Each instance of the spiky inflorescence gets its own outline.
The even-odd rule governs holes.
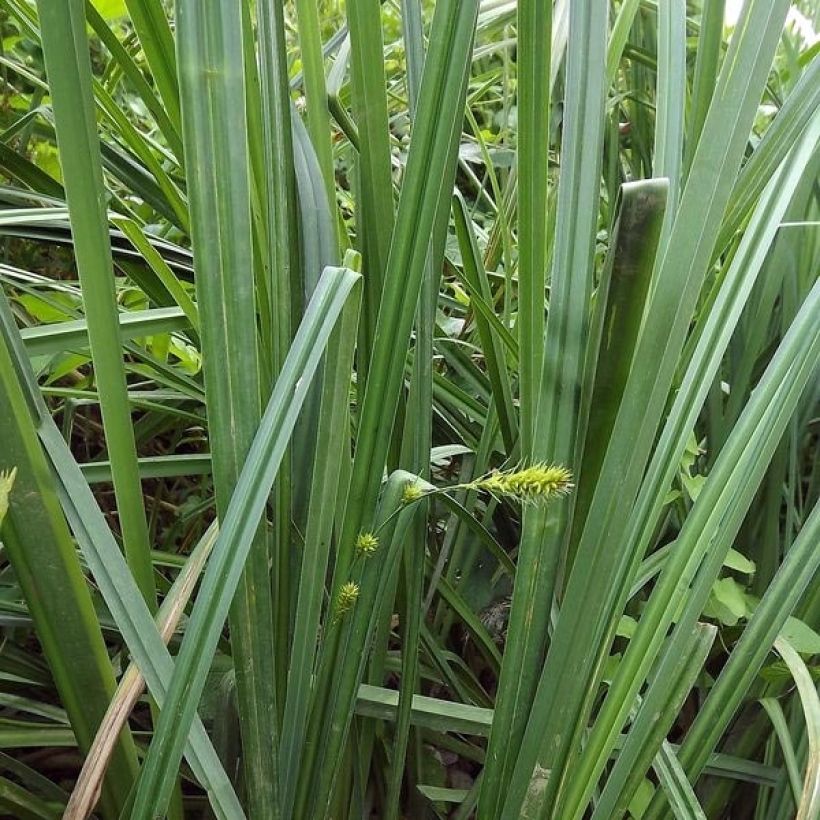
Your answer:
[[[348,580],[340,589],[337,596],[334,613],[337,619],[352,610],[359,596],[360,588],[358,584]]]
[[[533,504],[546,501],[556,496],[564,495],[572,489],[571,474],[565,467],[537,463],[531,466],[508,471],[499,471],[474,481],[471,487],[487,491],[497,497],[510,497],[526,504]]]
[[[416,501],[423,497],[425,493],[420,483],[414,480],[410,480],[405,485],[403,489],[401,501],[403,505],[407,505]]]
[[[362,532],[357,538],[355,544],[356,553],[366,558],[375,553],[379,545],[379,540],[377,536],[370,532]]]
[[[0,522],[1,524],[8,510],[8,499],[13,486],[16,474],[16,467],[8,471],[0,472]]]

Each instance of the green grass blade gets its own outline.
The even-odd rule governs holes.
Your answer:
[[[0,142],[0,166],[9,178],[20,182],[34,192],[58,199],[64,199],[65,195],[62,185],[35,164],[27,160],[11,149],[4,143]]]
[[[658,777],[659,782],[663,792],[667,797],[676,820],[706,820],[706,816],[692,787],[686,779],[686,775],[679,763],[675,751],[665,740],[653,761],[653,768]]]
[[[97,105],[103,116],[101,126],[114,133],[124,148],[120,153],[128,163],[134,166],[155,184],[163,203],[163,210],[169,212],[171,221],[187,233],[189,228],[187,204],[181,192],[163,166],[163,160],[168,160],[167,156],[158,151],[156,147],[136,129],[118,103],[106,90],[100,82],[95,79],[93,91]]]
[[[164,810],[188,730],[195,715],[221,630],[237,587],[272,486],[313,376],[336,320],[358,279],[357,275],[343,268],[327,269],[311,301],[276,384],[221,524],[219,539],[204,577],[178,657],[168,696],[141,774],[132,817],[149,819]]]
[[[149,550],[149,538],[143,504],[119,333],[110,244],[104,201],[102,174],[91,87],[91,72],[85,28],[84,4],[80,0],[64,3],[43,2],[39,4],[43,46],[49,77],[68,204],[71,216],[74,250],[79,271],[100,400],[125,552],[140,589],[152,608],[157,605]]]
[[[257,347],[246,113],[245,80],[243,69],[243,23],[241,7],[220,5],[205,9],[198,3],[181,0],[177,5],[177,42],[189,195],[191,206],[195,277],[202,328],[203,362],[217,512],[223,520],[244,461],[260,421],[262,384]],[[274,608],[269,571],[269,542],[262,529],[256,535],[231,613],[232,654],[235,663],[241,731],[245,752],[243,759],[252,817],[275,817],[278,810],[278,687],[271,682],[277,680]]]
[[[759,702],[767,714],[774,730],[775,737],[779,743],[784,765],[790,786],[794,807],[800,803],[802,787],[797,753],[786,717],[781,703],[776,698],[762,698]]]
[[[669,179],[668,214],[665,231],[667,236],[677,210],[680,194],[684,138],[684,112],[686,96],[686,7],[679,3],[661,3],[658,8],[658,54],[655,141],[653,176]]]
[[[332,223],[336,226],[336,181],[331,140],[332,136],[322,46],[319,12],[317,0],[297,0],[296,5],[302,65],[304,74],[308,129],[325,185],[327,200],[333,216]]]
[[[686,139],[686,167],[687,175],[702,132],[717,83],[723,40],[724,17],[726,0],[703,0],[696,60]]]
[[[540,0],[519,0],[517,7],[518,133],[518,296],[519,302],[518,331],[521,356],[519,381],[521,445],[522,458],[529,461],[535,459],[534,440],[544,348],[545,310],[545,285],[547,262],[547,207],[550,113],[550,69],[552,30],[552,3]]]
[[[587,418],[583,450],[573,498],[573,537],[568,562],[571,566],[575,546],[582,530],[621,402],[638,339],[664,221],[668,189],[666,180],[646,180],[622,185],[620,208],[611,232],[610,248],[596,295],[596,306],[591,328],[584,400],[586,408],[581,415]]]
[[[422,549],[403,550],[401,583],[400,622],[402,645],[402,674],[393,745],[394,749],[390,767],[386,808],[384,814],[386,820],[397,820],[400,816],[400,795],[409,743],[413,695],[418,683],[419,651],[421,627],[423,616],[424,578],[424,554]],[[421,546],[424,542],[427,528],[428,504],[422,503],[416,511],[415,519],[410,523],[413,530],[412,541]],[[410,783],[414,782],[415,778],[411,778]]]
[[[608,42],[606,68],[607,84],[611,85],[615,82],[621,59],[636,15],[640,5],[640,0],[623,0],[618,10]]]
[[[358,135],[357,173],[360,189],[356,219],[357,223],[358,247],[363,257],[364,293],[359,355],[359,378],[364,382],[374,349],[376,328],[384,286],[389,274],[387,269],[393,226],[394,208],[385,74],[380,0],[352,0],[347,5],[347,16],[350,33],[350,61],[353,107]]]
[[[245,107],[250,176],[251,215],[253,228],[254,277],[257,293],[259,321],[258,342],[262,382],[272,378],[274,372],[273,357],[278,337],[272,325],[274,296],[270,291],[279,280],[269,268],[269,256],[274,238],[270,232],[277,226],[272,224],[269,212],[268,186],[273,174],[269,174],[266,164],[266,154],[270,147],[265,138],[265,119],[263,115],[262,94],[259,59],[257,51],[253,10],[250,3],[242,3],[241,10],[246,103]],[[280,305],[285,310],[286,330],[290,333],[290,290],[289,275],[282,280],[288,283],[285,293],[288,300]]]
[[[299,211],[300,247],[303,297],[310,298],[325,267],[339,264],[339,244],[332,214],[317,156],[305,127],[297,115],[292,120],[294,143],[294,168],[296,176]],[[316,383],[307,398],[304,412],[294,434],[291,460],[294,465],[313,464],[315,453],[321,401],[321,385],[323,376],[317,375]],[[291,520],[303,533],[306,527],[310,495],[311,471],[296,468],[291,473]],[[360,268],[360,259],[354,250],[345,255],[345,265],[357,272]],[[295,608],[296,602],[289,593],[288,598],[291,611]]]
[[[151,75],[163,102],[168,116],[176,132],[181,134],[180,95],[177,79],[176,59],[173,35],[162,3],[151,0],[125,0],[128,12],[151,70]]]
[[[191,328],[198,332],[200,328],[198,311],[189,293],[158,250],[151,243],[141,228],[132,220],[115,217],[112,221],[124,234],[155,274],[173,301],[178,306],[190,323]]]
[[[324,383],[315,451],[316,457],[309,496],[310,501],[294,625],[280,754],[283,768],[282,803],[284,817],[291,817],[299,773],[299,763],[303,756],[310,694],[326,577],[330,556],[336,505],[344,463],[350,459],[346,434],[349,412],[348,408],[350,381],[358,324],[358,305],[352,304],[346,308],[330,342],[324,365]]]
[[[283,3],[265,2],[258,6],[261,105],[264,141],[266,212],[269,225],[265,254],[270,304],[266,306],[273,329],[272,372],[268,378],[279,376],[288,353],[294,328],[298,322],[309,294],[299,262],[297,194],[291,121],[292,106],[288,78],[287,45]],[[275,592],[274,625],[275,688],[280,723],[284,704],[291,607],[291,517],[292,511],[291,458],[288,454],[284,457],[274,492],[274,524],[270,547],[273,564],[273,587]],[[259,739],[260,749],[271,745],[271,738],[261,731]],[[268,779],[271,775],[260,768],[258,776]],[[260,560],[258,570],[260,580],[265,570]],[[258,684],[263,690],[266,684],[262,675]],[[266,390],[272,382],[263,381]],[[315,277],[322,269],[310,272]]]
[[[806,128],[820,104],[820,54],[813,59],[788,97],[769,128],[744,166],[735,184],[716,246],[717,250],[722,251],[739,228],[770,178]]]
[[[415,320],[415,342],[408,394],[404,415],[399,462],[425,481],[430,479],[434,408],[434,341],[441,273],[432,260],[443,257],[448,233],[450,203],[445,200],[439,202],[427,255]],[[419,660],[421,628],[424,617],[424,584],[425,548],[403,552],[401,573],[393,573],[398,590],[398,596],[389,587],[385,594],[388,602],[397,597],[402,645],[398,712],[393,739],[393,751],[383,812],[386,820],[395,820],[401,813],[400,799],[406,761],[410,762],[407,811],[414,812],[420,810],[412,785],[420,778],[419,737],[415,735],[411,746],[411,716],[413,695],[419,685]],[[404,0],[402,8],[402,29],[408,69],[407,84],[409,111],[413,117],[417,114],[425,59],[425,45],[422,9],[420,0]],[[389,646],[389,622],[383,615],[370,664],[369,677],[378,682],[384,679],[384,664]],[[427,545],[431,508],[426,501],[417,506],[410,525],[411,531],[409,538],[419,545]],[[445,176],[449,178],[457,161],[458,150],[454,131]],[[376,740],[375,726],[371,726],[366,739],[359,743],[361,747]],[[363,764],[370,756],[363,756]]]
[[[79,350],[88,348],[88,324],[84,318],[46,325],[40,325],[22,329],[21,334],[28,354],[32,357],[62,352],[70,349]],[[157,308],[144,311],[132,311],[119,314],[120,337],[124,341],[148,335],[185,330],[191,324],[179,308]]]
[[[330,208],[335,204],[327,200],[319,159],[313,147],[306,129],[298,117],[292,117],[294,142],[295,168],[299,205],[301,245],[301,264],[304,277],[304,297],[308,298],[312,293],[325,266],[338,264],[340,260],[337,226],[333,222],[338,213]]]
[[[488,321],[485,313],[477,310],[474,317],[486,363],[487,373],[492,387],[495,408],[498,415],[500,428],[507,452],[512,452],[517,440],[516,416],[504,351],[495,327]],[[453,206],[456,230],[462,257],[464,275],[477,299],[488,305],[492,303],[492,296],[463,198],[457,194]]]
[[[47,801],[35,795],[9,778],[4,777],[0,779],[0,806],[8,815],[18,820],[52,820],[63,807],[59,801]]]
[[[327,76],[328,106],[334,120],[339,128],[357,151],[361,148],[357,127],[348,113],[342,101],[342,90],[350,58],[351,47],[349,33],[346,33]]]
[[[411,715],[414,724],[438,731],[459,733],[469,735],[485,736],[489,734],[492,717],[492,710],[423,696],[414,695]],[[393,690],[362,684],[357,691],[356,713],[388,721],[394,720],[398,709],[398,693]]]
[[[291,125],[291,105],[288,81],[287,51],[282,4],[266,2],[259,5],[258,12],[260,67],[260,84],[264,142],[266,209],[269,222],[268,245],[265,251],[268,274],[271,278],[269,289],[270,304],[265,306],[275,327],[274,340],[273,376],[280,371],[290,345],[294,324],[299,319],[305,296],[299,272],[296,185],[293,155],[293,137]]]

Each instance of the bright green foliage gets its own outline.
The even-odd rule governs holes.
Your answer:
[[[0,742],[0,816],[60,817],[77,757],[88,749],[124,668],[135,662],[148,686],[107,764],[97,812],[108,818],[199,817],[205,806],[225,820],[403,817],[565,820],[624,818],[815,818],[820,790],[820,643],[818,402],[820,398],[820,15],[813,0],[554,0],[373,0],[269,2],[246,0],[2,0],[4,103],[0,108],[0,442]],[[183,569],[201,582],[167,647],[152,615]],[[187,557],[217,520],[219,532],[206,566]],[[40,749],[65,748],[59,769]]]

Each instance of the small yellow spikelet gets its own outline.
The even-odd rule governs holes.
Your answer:
[[[360,588],[358,584],[348,580],[340,589],[337,596],[334,614],[337,619],[352,610],[359,596]]]
[[[379,544],[379,539],[374,533],[368,532],[363,532],[358,535],[355,544],[356,553],[366,558],[374,554],[378,548]]]
[[[408,505],[422,498],[425,494],[420,484],[416,481],[411,480],[406,483],[403,489],[401,501],[403,505]]]
[[[16,475],[16,467],[8,471],[0,472],[0,522],[1,524],[8,510],[8,499],[14,483]]]
[[[534,504],[546,501],[556,496],[563,496],[572,489],[571,474],[565,467],[537,463],[531,466],[509,471],[497,471],[472,483],[473,488],[486,491],[497,497],[508,497],[513,498],[525,504]]]

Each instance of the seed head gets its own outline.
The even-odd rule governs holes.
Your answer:
[[[379,544],[379,540],[377,536],[370,532],[363,532],[358,535],[355,544],[356,553],[366,558],[374,554],[378,548]]]
[[[408,505],[422,498],[424,494],[422,487],[418,481],[410,480],[405,485],[403,489],[401,501],[403,505]]]
[[[335,617],[338,619],[351,610],[352,610],[359,596],[360,588],[358,584],[349,580],[340,589],[338,593],[335,608]]]

